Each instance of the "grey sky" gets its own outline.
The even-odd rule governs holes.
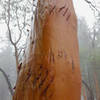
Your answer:
[[[89,6],[85,1],[86,0],[73,0],[76,13],[78,17],[84,17],[85,18],[87,22],[90,27],[92,26],[95,20],[93,13],[93,12]],[[99,0],[95,0],[97,1]]]

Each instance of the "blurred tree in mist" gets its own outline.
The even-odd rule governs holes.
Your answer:
[[[31,27],[30,29],[31,24],[32,10],[33,3],[28,0],[1,0],[0,3],[0,4],[2,11],[0,15],[0,21],[4,23],[6,25],[7,33],[6,33],[9,40],[11,44],[14,48],[15,54],[16,64],[17,68],[19,64],[22,59],[21,59],[25,49],[26,45],[27,38],[29,34]],[[18,67],[17,70],[18,72]]]
[[[0,60],[0,68],[7,74],[8,78],[11,83],[12,87],[14,87],[17,78],[16,67],[14,66],[18,66],[21,61],[24,54],[25,48],[26,48],[27,40],[29,34],[31,30],[31,22],[33,19],[32,17],[34,9],[33,6],[33,1],[25,0],[0,0],[0,24],[3,26],[1,30],[3,30],[1,34],[0,32],[0,45],[1,43],[0,52],[1,50],[0,55],[1,59]],[[7,99],[9,95],[6,96],[6,99],[4,96],[4,99],[2,93],[6,93],[5,94],[9,91],[8,90],[7,86],[5,87],[7,84],[5,79],[2,73],[0,72],[3,77],[0,77],[2,81],[1,83],[0,81],[0,99],[5,100],[9,100]],[[3,92],[3,90],[4,88],[4,91],[8,91],[6,92]],[[3,82],[5,83],[4,85],[2,84]],[[10,100],[12,98],[8,99]],[[4,47],[3,45],[4,43]],[[2,90],[1,88],[2,86]],[[1,97],[2,95],[2,99]]]
[[[0,68],[2,68],[5,72],[7,74],[8,78],[11,83],[12,87],[14,87],[16,82],[16,65],[15,58],[14,58],[11,46],[7,46],[7,48],[0,53],[0,57],[3,59],[0,59]],[[9,91],[7,82],[6,82],[5,78],[0,70],[0,100],[11,100],[11,96],[12,97]]]
[[[99,94],[100,92],[100,79],[99,77],[100,73],[99,75],[100,69],[100,33],[99,35],[100,31],[99,23],[98,21],[96,22],[95,23],[92,28],[89,28],[85,20],[86,19],[81,18],[80,20],[79,18],[79,29],[78,31],[79,35],[78,33],[79,39],[80,55],[80,62],[82,71],[83,81],[84,79],[92,90],[94,94],[95,98],[97,98],[97,100],[99,100],[100,96]]]

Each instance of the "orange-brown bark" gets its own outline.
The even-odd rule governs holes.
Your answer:
[[[30,42],[28,50],[28,52],[26,52],[26,56],[24,61],[22,65],[23,66],[22,70],[21,70],[17,81],[15,93],[13,99],[14,100],[80,100],[81,96],[81,81],[80,70],[78,50],[77,33],[77,21],[74,10],[71,0],[45,0],[39,0],[38,3],[38,8],[36,14],[34,31],[35,35],[33,37],[33,32],[30,36]],[[43,1],[43,5],[42,6],[42,1]]]

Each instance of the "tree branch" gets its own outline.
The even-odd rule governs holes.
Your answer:
[[[88,91],[89,91],[91,100],[94,100],[94,96],[92,91],[90,87],[88,85],[83,79],[82,82],[84,84]]]
[[[12,39],[10,27],[10,0],[8,2],[8,22],[6,22],[8,28],[8,32],[10,41],[12,44],[12,45],[16,45],[15,44]]]
[[[91,9],[93,10],[93,8],[98,12],[100,12],[100,10],[96,8],[96,4],[95,6],[91,1],[87,0],[84,1],[89,4]]]
[[[17,13],[18,8],[16,6],[16,16],[18,27],[18,28],[20,32],[20,34],[18,40],[17,39],[16,44],[20,41],[22,34],[22,28],[21,30],[20,26]]]
[[[7,83],[10,94],[13,96],[14,92],[9,79],[8,78],[7,74],[5,72],[1,67],[0,69],[0,73],[1,71]]]

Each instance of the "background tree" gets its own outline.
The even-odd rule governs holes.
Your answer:
[[[30,31],[30,29],[29,31],[31,25],[30,24],[32,12],[32,6],[33,6],[31,2],[27,1],[27,2],[24,0],[15,0],[17,1],[9,0],[7,1],[3,0],[3,1],[1,0],[0,2],[3,12],[2,10],[1,17],[1,21],[3,21],[6,25],[8,30],[7,32],[9,41],[10,41],[14,48],[15,52],[16,66],[18,67],[19,64],[21,60],[21,58],[24,52],[23,51],[25,50],[26,44],[27,39],[26,41],[26,39]],[[18,69],[17,67],[17,71],[18,73]]]
[[[0,46],[0,50],[4,51],[4,52],[0,52],[0,57],[3,59],[0,59],[0,69],[1,69],[0,73],[4,76],[3,79],[1,75],[2,83],[1,81],[0,84],[2,84],[0,87],[1,89],[0,93],[0,98],[3,100],[10,100],[11,98],[12,97],[8,95],[10,94],[8,93],[5,98],[4,95],[2,95],[1,90],[2,92],[3,90],[6,95],[7,89],[14,91],[13,87],[15,87],[16,78],[15,61],[12,55],[13,52],[16,60],[16,67],[18,68],[18,66],[21,62],[23,57],[26,46],[27,39],[30,32],[31,22],[32,18],[31,18],[34,12],[34,10],[33,1],[30,2],[29,0],[0,0],[0,25],[1,23],[4,28],[2,36],[0,33],[0,43],[4,44],[6,49],[7,47],[7,52],[3,49],[1,45]],[[9,87],[10,85],[10,88],[5,89],[6,87],[5,84]],[[2,82],[8,82],[7,83],[7,84],[5,83],[3,86]],[[9,91],[11,94],[12,96],[13,92],[10,91]],[[4,77],[6,80],[3,80]],[[11,62],[12,59],[12,64]],[[0,28],[2,28],[1,26]],[[5,33],[6,31],[6,35]],[[10,49],[10,53],[9,51]],[[5,54],[3,53],[5,52]],[[18,71],[18,69],[16,70]],[[10,99],[8,98],[10,97]],[[1,97],[2,96],[2,98]]]
[[[79,20],[79,37],[80,57],[81,68],[82,72],[83,80],[85,80],[88,85],[91,89],[95,97],[96,98],[99,98],[99,93],[100,92],[96,93],[97,90],[98,92],[100,87],[99,86],[100,82],[99,84],[100,81],[98,75],[99,75],[100,67],[99,67],[100,65],[99,60],[100,56],[99,54],[100,50],[99,47],[100,43],[99,40],[100,42],[99,35],[100,37],[99,30],[98,24],[100,23],[95,23],[93,27],[91,28],[93,29],[88,28],[86,21],[84,19],[80,19],[82,20]],[[98,100],[100,99],[97,99]]]

